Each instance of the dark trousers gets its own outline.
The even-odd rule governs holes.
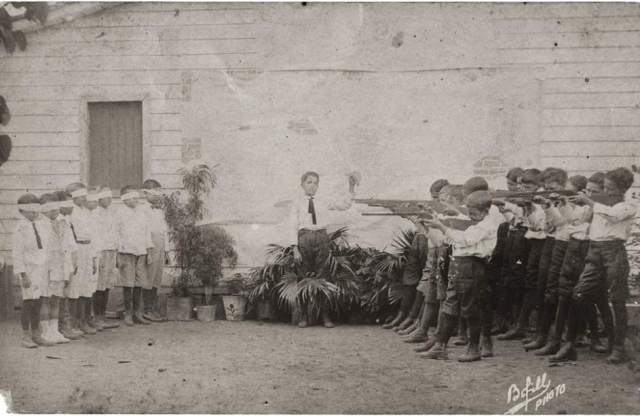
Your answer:
[[[497,309],[498,314],[511,323],[517,319],[521,307],[524,294],[528,253],[528,240],[524,238],[527,229],[523,227],[511,227],[508,232],[505,247],[504,258],[502,266],[502,282],[503,289]]]
[[[22,329],[25,331],[29,331],[30,329],[34,331],[39,329],[41,303],[41,299],[28,299],[22,301],[21,322]]]
[[[529,251],[527,258],[526,276],[522,304],[519,315],[517,326],[519,330],[525,330],[528,326],[530,314],[538,304],[538,294],[537,285],[540,266],[540,260],[546,240],[538,239],[529,239],[528,245]]]
[[[326,261],[329,255],[329,237],[326,230],[313,230],[301,229],[298,233],[298,248],[300,252],[302,260],[302,271],[304,275],[314,273],[318,276],[322,276],[326,268]]]

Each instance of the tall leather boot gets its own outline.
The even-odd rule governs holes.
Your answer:
[[[479,348],[480,335],[482,330],[481,325],[481,320],[477,317],[470,317],[466,319],[468,323],[469,333],[469,344],[466,353],[457,359],[460,362],[470,362],[477,361],[481,360],[481,356]]]
[[[463,318],[460,317],[459,321],[458,334],[457,338],[454,340],[453,344],[457,346],[462,346],[467,345],[469,341],[467,332],[468,332],[467,324],[467,320]]]
[[[137,324],[148,325],[152,323],[143,317],[142,306],[142,287],[133,287],[133,322]]]
[[[439,310],[439,304],[434,304],[433,310],[437,315],[437,321],[435,330],[434,334],[432,338],[427,338],[425,344],[419,346],[413,349],[415,352],[420,353],[426,352],[430,350],[435,344],[437,339],[441,338],[445,335],[446,329],[446,324],[445,320],[446,318],[444,312]]]
[[[544,347],[536,351],[535,355],[541,356],[548,355],[553,355],[557,353],[561,347],[561,339],[568,315],[570,301],[567,299],[560,299],[557,309],[554,324],[554,331]]]
[[[600,332],[598,322],[596,307],[594,304],[590,304],[586,307],[588,308],[586,316],[589,329],[590,339],[590,349],[597,353],[605,353],[609,352],[608,347],[602,344],[600,340]]]
[[[391,329],[399,324],[404,320],[405,316],[404,312],[400,309],[393,320],[391,322],[383,324],[382,327],[384,329]]]
[[[558,352],[549,358],[549,361],[553,363],[557,362],[572,361],[577,360],[577,351],[575,343],[576,341],[578,329],[578,321],[583,318],[584,309],[584,305],[581,301],[572,300],[569,305],[567,319],[568,328],[567,331],[567,342],[562,346]],[[561,331],[559,336],[561,338]]]
[[[531,313],[535,304],[535,299],[536,293],[535,289],[527,289],[524,296],[517,322],[515,327],[503,334],[497,336],[497,340],[516,340],[525,338],[529,319]]]
[[[556,303],[545,302],[542,309],[541,314],[538,321],[538,333],[534,341],[523,346],[526,351],[539,349],[545,347],[548,337],[550,328],[554,318],[556,310]]]
[[[403,342],[408,343],[417,343],[426,342],[428,337],[428,333],[429,323],[434,312],[434,305],[426,302],[424,302],[423,312],[418,323],[416,331],[412,333],[409,337],[404,339]]]
[[[613,302],[612,304],[614,313],[615,323],[615,336],[614,345],[610,355],[607,358],[607,363],[612,364],[619,364],[625,362],[628,358],[625,349],[625,345],[627,325],[627,314],[625,302]]]
[[[439,319],[440,319],[439,325],[442,325],[437,333],[435,341],[428,351],[419,353],[418,356],[422,358],[435,359],[448,359],[447,345],[450,335],[453,331],[456,323],[457,317],[444,313],[440,313]]]

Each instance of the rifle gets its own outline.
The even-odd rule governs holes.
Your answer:
[[[382,207],[390,209],[403,208],[408,208],[422,210],[429,208],[437,212],[442,212],[446,209],[446,205],[437,200],[411,200],[389,199],[377,199],[371,198],[369,199],[354,199],[353,202],[368,205],[374,207]]]

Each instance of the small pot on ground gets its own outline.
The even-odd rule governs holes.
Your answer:
[[[205,322],[210,322],[215,320],[216,314],[216,305],[199,305],[196,309],[197,313],[197,317],[198,321]]]
[[[247,301],[247,299],[245,296],[235,295],[226,295],[222,296],[224,307],[226,320],[233,321],[240,321],[244,319]]]

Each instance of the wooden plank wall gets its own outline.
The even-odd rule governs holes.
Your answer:
[[[151,159],[144,177],[155,177],[172,189],[179,187],[179,179],[175,174],[181,163],[182,125],[182,104],[190,99],[190,79],[217,71],[254,70],[258,24],[255,4],[189,3],[140,3],[122,5],[65,24],[28,34],[28,50],[9,55],[0,50],[0,92],[10,103],[13,119],[3,132],[11,136],[14,144],[11,160],[0,168],[0,255],[9,259],[9,240],[18,214],[15,205],[16,198],[26,190],[39,194],[62,187],[81,178],[81,137],[81,100],[83,96],[103,97],[114,100],[129,94],[149,95],[150,126],[144,126],[151,134]]]
[[[595,171],[637,164],[640,150],[640,7],[636,4],[604,4],[556,4],[512,6],[497,9],[493,19],[496,31],[502,65],[513,70],[535,68],[542,85],[542,100],[540,114],[540,166],[562,166],[572,173],[587,175]]]

